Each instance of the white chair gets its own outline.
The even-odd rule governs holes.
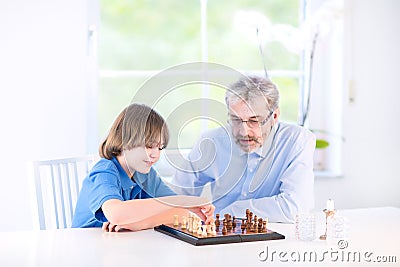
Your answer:
[[[40,230],[49,229],[57,229],[70,227],[77,198],[82,185],[83,180],[99,157],[90,155],[79,157],[32,162],[33,166],[37,207],[36,217],[38,220]]]

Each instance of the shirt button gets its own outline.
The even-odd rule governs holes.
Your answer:
[[[253,172],[253,169],[252,168],[248,171]]]
[[[247,196],[247,193],[243,193],[242,196],[245,197]]]

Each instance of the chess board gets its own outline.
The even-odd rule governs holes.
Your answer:
[[[270,240],[285,239],[285,236],[279,233],[267,229],[266,232],[260,232],[262,233],[248,231],[247,229],[241,229],[241,223],[238,221],[235,228],[232,229],[225,234],[222,234],[221,227],[217,228],[216,235],[207,235],[207,237],[204,237],[195,233],[190,233],[187,229],[183,230],[180,226],[167,225],[163,224],[155,227],[154,230],[173,237],[191,244],[196,246],[209,245],[219,244],[234,243],[244,242],[261,241]]]

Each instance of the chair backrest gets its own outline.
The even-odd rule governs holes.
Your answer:
[[[57,229],[70,227],[76,202],[82,185],[83,180],[99,157],[88,155],[79,157],[32,162],[34,174],[36,199],[37,203],[37,217],[39,224],[40,230],[49,229]]]

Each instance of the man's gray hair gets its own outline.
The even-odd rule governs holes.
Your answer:
[[[276,110],[279,106],[279,92],[276,85],[270,80],[262,77],[252,76],[247,76],[240,79],[229,87],[226,92],[225,99],[227,105],[229,108],[229,102],[241,100],[246,101],[251,103],[255,100],[262,97],[266,100],[268,110]]]

